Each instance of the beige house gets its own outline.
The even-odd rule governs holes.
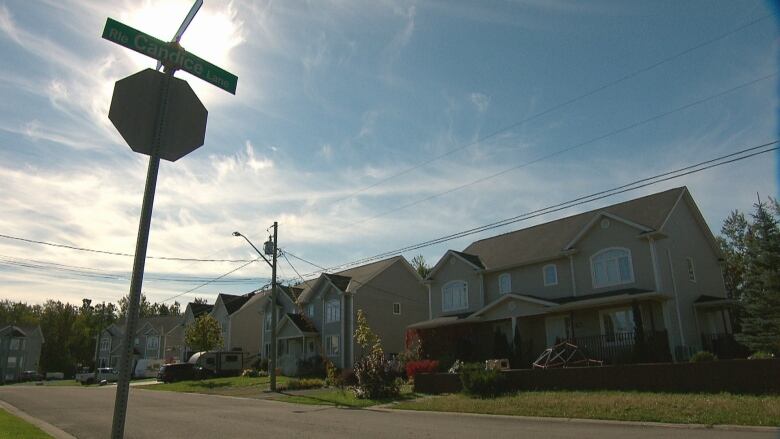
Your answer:
[[[41,350],[44,339],[40,326],[8,325],[0,325],[0,382],[15,381],[19,379],[22,372],[27,371],[39,371],[39,363]]]
[[[507,344],[520,358],[515,361],[526,367],[546,348],[562,340],[572,340],[592,358],[612,362],[682,360],[708,343],[729,338],[731,333],[729,306],[721,272],[719,247],[687,188],[681,187],[474,242],[461,252],[449,250],[435,266],[425,281],[430,308],[428,320],[409,326],[424,336],[435,337],[440,355],[451,359],[471,356],[490,358],[506,353]]]
[[[280,298],[280,317],[277,325],[279,365],[285,373],[296,373],[300,361],[319,356],[326,358],[339,368],[350,368],[363,354],[354,339],[356,311],[363,310],[370,327],[381,338],[384,350],[390,357],[404,350],[405,327],[413,323],[426,319],[428,312],[426,291],[418,274],[403,257],[399,256],[331,274],[322,274],[316,279],[296,287],[285,288]],[[270,302],[264,310],[265,357],[270,353]]]
[[[238,311],[254,296],[254,292],[244,295],[239,295],[219,294],[214,304],[210,314],[220,325],[223,341],[222,350],[232,350],[238,347],[235,342],[234,338],[238,336],[238,328],[233,329],[234,323],[234,317]]]

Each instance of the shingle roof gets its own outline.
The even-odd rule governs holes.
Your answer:
[[[303,315],[288,313],[287,316],[298,329],[302,332],[314,333],[318,332],[316,327],[307,319]]]
[[[157,331],[163,330],[161,331],[165,334],[176,326],[183,324],[183,316],[156,316],[152,317],[140,317],[136,327],[139,332],[148,323]],[[116,327],[119,328],[120,332],[124,332],[125,324],[125,319],[120,319],[115,322]]]
[[[398,261],[403,259],[403,256],[395,256],[390,258],[359,266],[340,271],[332,274],[328,273],[322,274],[320,278],[328,278],[336,287],[345,292],[353,292],[369,281],[376,275]],[[313,292],[311,286],[315,281],[311,281],[306,285],[298,285],[304,288],[302,293],[299,297],[300,301],[305,302],[309,301]]]
[[[454,251],[452,252],[454,253],[465,259],[472,264],[480,268],[484,269],[485,267],[481,260],[480,261],[479,256],[474,255],[462,252]]]
[[[652,292],[652,290],[632,288],[628,288],[626,289],[622,289],[600,293],[577,296],[570,296],[558,298],[542,298],[537,296],[527,295],[527,296],[550,302],[553,302],[562,305],[581,301],[625,295],[634,295]]]
[[[686,190],[685,186],[665,191],[545,223],[519,230],[484,239],[474,242],[464,249],[463,253],[477,257],[487,269],[527,264],[539,260],[556,258],[568,243],[596,216],[604,212],[609,213],[653,230],[659,229],[682,193]]]
[[[198,317],[204,314],[210,313],[213,308],[213,305],[198,303],[191,302],[189,305],[194,317]]]
[[[236,311],[242,307],[252,296],[252,294],[248,295],[243,295],[239,296],[237,295],[223,294],[223,293],[218,295],[218,299],[221,298],[226,310],[228,315],[232,315]]]

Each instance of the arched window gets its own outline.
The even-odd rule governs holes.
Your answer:
[[[630,250],[623,248],[607,248],[595,254],[591,257],[591,264],[593,284],[594,288],[598,288],[610,286],[630,283],[634,282],[634,277]]]
[[[557,266],[554,264],[548,264],[543,267],[544,286],[548,286],[557,285],[558,283],[557,270]]]
[[[511,292],[511,275],[508,273],[504,273],[499,276],[498,280],[499,286],[499,294],[505,294]]]
[[[468,309],[468,284],[464,281],[457,280],[449,282],[442,287],[442,311],[444,312]]]

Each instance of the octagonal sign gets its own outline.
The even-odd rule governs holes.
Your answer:
[[[116,82],[109,112],[109,118],[133,151],[150,155],[152,148],[159,109],[161,89],[165,74],[151,69],[147,69]],[[171,78],[160,146],[160,158],[170,161],[176,161],[204,144],[208,112],[186,81],[176,78]]]

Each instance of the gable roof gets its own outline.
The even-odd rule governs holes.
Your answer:
[[[301,332],[306,333],[317,333],[318,331],[316,327],[307,319],[303,315],[289,313],[285,315]]]
[[[688,190],[684,186],[642,197],[530,227],[473,242],[461,252],[478,258],[487,270],[520,265],[559,257],[568,244],[596,217],[604,213],[626,220],[650,230],[659,230],[682,194]]]
[[[204,314],[207,314],[211,312],[213,308],[213,305],[199,303],[189,302],[188,306],[192,312],[193,316],[196,318]]]
[[[183,323],[183,316],[179,315],[180,316],[163,316],[143,317],[138,319],[136,330],[137,335],[147,326],[151,326],[157,332],[164,334],[170,331],[170,330]],[[126,323],[124,318],[116,321],[112,326],[118,329],[118,334],[111,334],[116,336],[124,333]],[[111,326],[105,329],[110,331]]]
[[[318,286],[322,279],[326,279],[332,283],[335,287],[344,292],[354,292],[367,283],[376,276],[395,263],[399,261],[406,262],[403,256],[395,256],[390,258],[355,267],[344,270],[334,273],[324,273],[311,285],[303,289],[302,293],[298,298],[300,302],[307,302],[311,300],[315,292],[319,289]]]
[[[221,301],[226,310],[227,314],[231,315],[240,309],[255,293],[251,293],[244,295],[235,295],[220,293],[218,296],[214,306]]]

